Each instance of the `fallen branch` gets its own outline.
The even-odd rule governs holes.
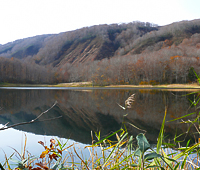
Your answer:
[[[54,107],[57,103],[57,100],[50,108],[43,112],[38,116],[34,119],[30,121],[26,122],[17,123],[9,126],[6,126],[10,123],[9,122],[5,124],[1,129],[0,127],[0,130],[4,130],[15,127],[16,126],[22,125],[29,124],[33,123],[37,121],[38,123],[39,120],[38,120],[42,115],[46,113]],[[42,120],[41,119],[40,122],[43,121],[51,120],[63,117],[61,116],[53,118]]]

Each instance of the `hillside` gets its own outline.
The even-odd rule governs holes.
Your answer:
[[[167,82],[170,83],[181,83],[193,81],[192,74],[188,78],[189,70],[193,67],[199,73],[197,66],[200,53],[200,20],[195,20],[191,21],[182,21],[161,27],[151,23],[135,22],[124,24],[100,25],[82,28],[74,31],[64,32],[59,34],[43,35],[18,40],[4,45],[0,45],[0,59],[5,62],[0,61],[0,69],[3,71],[6,64],[6,68],[12,60],[27,66],[22,66],[19,70],[19,74],[30,65],[34,68],[37,67],[42,70],[46,70],[47,74],[51,71],[51,76],[44,82],[49,83],[65,82],[80,81],[92,81],[98,84],[123,83],[131,83],[138,84],[142,82],[147,83],[151,81],[161,83]],[[7,82],[13,81],[14,78],[18,80],[11,72],[4,74]],[[191,63],[186,68],[186,74],[180,67],[179,69],[177,60],[183,63]],[[30,78],[29,83],[42,83],[42,80],[36,80],[37,76],[32,75],[36,78]],[[179,71],[183,72],[182,78],[178,81]],[[147,63],[151,63],[156,66],[152,69]],[[28,74],[24,79],[24,83],[28,77]],[[9,67],[14,68],[13,64]],[[5,81],[3,78],[1,81]]]
[[[61,33],[56,35],[43,35],[24,39],[15,41],[11,43],[6,44],[0,47],[0,56],[9,58],[14,57],[19,59],[23,59],[30,58],[27,60],[34,60],[36,64],[45,65],[49,65],[56,66],[67,62],[70,63],[76,63],[96,60],[100,60],[106,58],[113,57],[115,53],[119,48],[124,46],[135,39],[153,30],[157,30],[157,28],[150,25],[146,26],[146,23],[135,22],[121,25],[116,24],[110,25],[104,25],[94,26],[73,31]]]

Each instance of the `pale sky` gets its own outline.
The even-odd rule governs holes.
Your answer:
[[[199,19],[200,17],[200,0],[0,0],[0,44],[4,44],[15,40],[42,34],[58,33],[73,30],[87,26],[103,24],[122,23],[126,23],[134,21],[149,22],[160,25],[166,25],[177,21]]]

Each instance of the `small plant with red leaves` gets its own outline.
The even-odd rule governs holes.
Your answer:
[[[18,160],[11,158],[15,155],[13,153],[8,159],[6,156],[6,162],[3,164],[0,163],[0,168],[1,170],[12,169],[11,165],[12,166],[17,166],[13,168],[16,169],[23,170],[21,169],[28,170],[42,170],[59,169],[61,170],[66,169],[66,165],[65,165],[67,160],[66,155],[67,154],[62,152],[73,146],[75,145],[73,144],[72,144],[69,146],[65,147],[67,143],[68,142],[63,143],[60,140],[50,139],[50,143],[49,147],[42,141],[38,141],[38,143],[42,145],[44,148],[44,152],[43,150],[39,157],[31,156],[31,154],[26,150],[26,146],[27,138],[25,138],[24,151],[21,155],[17,150],[14,149],[17,154],[18,158]],[[16,164],[10,164],[9,161],[11,161],[15,163]],[[30,154],[26,155],[25,154],[26,152]],[[7,164],[7,168],[6,166]]]
[[[44,148],[45,149],[41,154],[39,158],[40,159],[39,163],[36,163],[34,164],[38,166],[37,169],[39,168],[46,169],[51,169],[60,168],[61,165],[62,167],[64,163],[60,162],[62,161],[62,155],[63,151],[70,147],[64,148],[65,147],[67,142],[63,144],[58,140],[52,139],[50,139],[50,145],[49,147],[45,146],[44,142],[41,141],[37,142],[42,145]],[[53,165],[51,168],[52,163]],[[64,160],[63,162],[65,162]]]

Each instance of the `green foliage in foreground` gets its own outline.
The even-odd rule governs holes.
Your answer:
[[[92,145],[84,148],[88,149],[90,153],[90,157],[86,158],[76,150],[75,144],[69,145],[58,140],[52,139],[50,141],[50,145],[49,147],[44,144],[45,143],[41,141],[37,142],[44,147],[44,151],[42,151],[41,155],[37,157],[30,155],[26,150],[26,143],[27,139],[25,137],[24,151],[20,154],[19,152],[15,151],[18,156],[18,160],[14,159],[14,154],[7,158],[4,163],[0,164],[1,170],[10,169],[14,162],[14,168],[19,169],[29,170],[54,169],[61,169],[59,170],[68,169],[142,169],[171,169],[175,170],[182,169],[199,169],[198,160],[198,154],[199,150],[198,147],[200,143],[193,144],[192,146],[189,146],[189,141],[186,147],[179,148],[175,149],[169,149],[169,145],[165,146],[163,143],[164,131],[164,127],[167,110],[166,109],[163,121],[158,138],[158,141],[156,147],[151,147],[151,146],[143,133],[138,134],[136,137],[137,144],[134,145],[135,140],[133,136],[129,136],[128,132],[122,128],[108,136],[102,139],[100,133],[95,133],[98,141]],[[117,141],[111,141],[110,138],[115,136]],[[74,162],[74,157],[78,158],[79,162]],[[96,151],[100,148],[100,152]],[[92,141],[94,141],[93,136],[92,137]],[[68,161],[70,157],[71,161]]]

